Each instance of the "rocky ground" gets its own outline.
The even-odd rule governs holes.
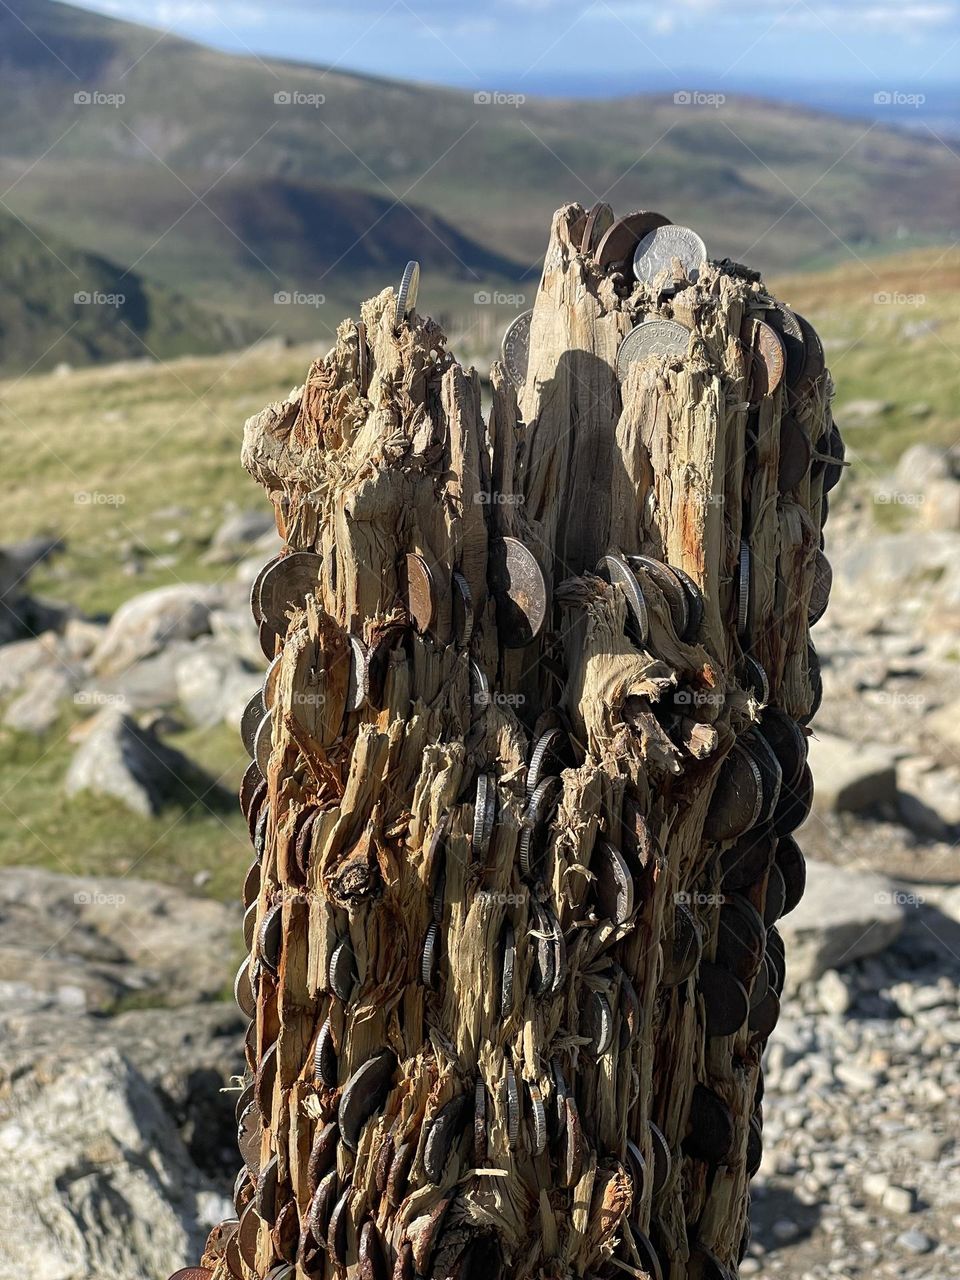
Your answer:
[[[831,610],[814,634],[823,665],[825,696],[811,750],[818,800],[799,837],[810,858],[808,893],[784,925],[790,988],[767,1057],[763,1164],[755,1183],[753,1240],[741,1271],[745,1276],[807,1278],[878,1276],[944,1280],[960,1278],[960,855],[960,486],[953,457],[912,451],[894,475],[869,483],[846,482],[828,528],[827,548],[835,572]],[[161,1277],[193,1258],[208,1226],[224,1216],[235,1169],[232,1078],[242,1067],[242,1019],[223,998],[240,948],[239,907],[130,877],[67,876],[31,866],[0,870],[0,1198],[0,1279],[95,1280],[124,1276]],[[0,714],[8,737],[41,741],[68,716],[73,754],[58,782],[66,796],[98,795],[116,815],[156,816],[188,794],[214,812],[233,803],[223,786],[168,741],[172,725],[233,725],[264,668],[245,601],[251,579],[278,542],[262,512],[231,514],[206,554],[221,576],[217,585],[180,583],[133,597],[109,619],[92,619],[29,594],[30,569],[57,552],[56,540],[39,540],[0,552]]]

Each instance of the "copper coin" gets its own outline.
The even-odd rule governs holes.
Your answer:
[[[430,631],[436,619],[437,607],[437,593],[433,575],[426,561],[420,554],[408,553],[406,557],[407,609],[418,631],[425,633]]]
[[[280,1209],[271,1236],[273,1245],[280,1257],[288,1266],[281,1271],[281,1264],[268,1273],[268,1277],[277,1271],[276,1280],[281,1276],[288,1277],[292,1274],[292,1267],[296,1258],[300,1234],[300,1219],[298,1207],[295,1199],[289,1199]]]
[[[698,966],[702,952],[702,938],[699,926],[693,914],[684,902],[676,901],[672,930],[663,938],[662,947],[664,962],[661,981],[667,986],[677,985],[687,980]]]
[[[706,1024],[706,1034],[711,1037],[733,1035],[742,1027],[749,1014],[749,997],[742,983],[731,973],[717,965],[702,961],[698,976],[698,989],[704,1000]]]
[[[288,628],[288,613],[293,609],[302,608],[308,596],[320,594],[320,577],[323,566],[323,558],[312,552],[299,551],[291,553],[270,566],[264,574],[260,583],[259,594],[261,619],[280,636],[285,635]]]
[[[267,562],[258,572],[251,586],[250,605],[254,621],[259,625],[264,621],[260,603],[260,589],[264,578],[269,571],[282,560],[282,556],[278,555]]]
[[[331,1121],[322,1127],[318,1125],[314,1138],[308,1164],[308,1191],[312,1197],[320,1183],[330,1170],[335,1167],[339,1140],[339,1130],[335,1122]]]
[[[610,205],[601,201],[593,205],[588,214],[585,223],[580,245],[580,252],[585,256],[592,254],[595,247],[614,223],[614,214]]]
[[[812,457],[812,447],[808,436],[791,412],[783,417],[780,428],[778,471],[778,489],[781,494],[786,494],[798,486],[810,470]]]
[[[754,348],[760,357],[763,376],[760,384],[755,387],[757,395],[751,394],[751,401],[755,403],[764,396],[773,395],[783,381],[786,367],[786,356],[783,343],[777,331],[768,323],[758,320],[755,324]]]
[[[636,211],[614,222],[600,238],[594,256],[598,267],[603,270],[631,263],[640,240],[658,227],[669,225],[670,220],[656,212]]]
[[[182,1269],[172,1274],[168,1280],[212,1280],[213,1272],[205,1268],[198,1267],[192,1268]]]
[[[253,804],[258,797],[262,799],[266,794],[266,784],[255,760],[247,766],[242,779],[239,791],[239,802],[242,813],[247,817]]]
[[[374,1220],[368,1218],[361,1228],[358,1250],[358,1263],[360,1280],[391,1280],[382,1235]]]
[[[546,583],[541,568],[531,551],[520,541],[512,537],[505,537],[491,548],[491,573],[494,593],[496,597],[498,625],[504,645],[509,648],[520,648],[532,642],[542,630],[547,614],[548,603]]]
[[[381,1107],[389,1092],[397,1062],[395,1054],[389,1049],[383,1049],[369,1058],[352,1075],[343,1090],[339,1103],[338,1120],[343,1142],[349,1150],[355,1153],[358,1147],[361,1130],[371,1115]]]
[[[785,352],[785,378],[788,387],[795,387],[802,374],[805,361],[804,334],[795,314],[785,304],[777,303],[774,308],[766,313],[768,322],[773,326],[782,338]]]
[[[596,566],[595,573],[606,581],[622,590],[626,598],[629,616],[628,631],[638,645],[644,646],[649,638],[649,619],[646,602],[640,584],[628,563],[622,556],[614,554],[602,557]]]

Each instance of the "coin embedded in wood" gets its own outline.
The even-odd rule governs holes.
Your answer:
[[[813,797],[813,780],[809,764],[804,764],[798,782],[791,788],[783,788],[773,819],[773,830],[779,836],[789,835],[806,820],[811,810]]]
[[[257,932],[257,948],[258,956],[262,964],[273,973],[278,971],[282,941],[282,904],[278,903],[270,908],[263,917]]]
[[[238,1119],[237,1142],[240,1155],[250,1173],[256,1177],[259,1173],[263,1126],[261,1115],[255,1103],[251,1101],[245,1108]]]
[[[775,838],[767,828],[757,828],[744,834],[721,854],[722,882],[724,893],[732,893],[749,888],[765,877],[773,859]]]
[[[472,1110],[472,1099],[466,1094],[459,1094],[443,1105],[432,1119],[424,1146],[423,1159],[424,1171],[429,1181],[435,1184],[441,1181],[445,1167],[453,1149],[465,1129]]]
[[[808,624],[811,628],[822,618],[828,606],[832,584],[832,568],[828,560],[821,550],[815,555],[813,581],[808,606]]]
[[[702,939],[699,926],[693,914],[684,902],[677,901],[675,905],[673,927],[662,940],[663,964],[662,983],[667,986],[677,985],[689,978],[699,963],[702,952]]]
[[[503,1087],[506,1107],[508,1143],[511,1149],[515,1147],[519,1136],[520,1124],[520,1095],[516,1075],[512,1064],[508,1061],[505,1065],[504,1083]]]
[[[240,730],[241,742],[248,754],[252,759],[256,753],[254,748],[256,731],[266,712],[261,692],[257,691],[245,706],[240,719]]]
[[[352,634],[348,634],[348,639],[351,649],[351,665],[346,704],[346,711],[356,713],[362,710],[368,700],[370,691],[368,657],[367,649],[361,640]]]
[[[273,1268],[267,1275],[275,1280],[289,1280],[293,1273],[300,1233],[300,1220],[298,1207],[295,1199],[288,1199],[280,1209],[271,1236],[272,1242],[276,1251],[284,1261]]]
[[[301,551],[291,553],[272,564],[264,574],[260,583],[259,594],[261,619],[280,636],[285,635],[288,628],[288,614],[290,610],[303,607],[308,595],[319,595],[319,585],[323,562],[322,557],[314,553]]]
[[[519,858],[521,873],[528,878],[534,874],[543,852],[544,829],[556,807],[560,788],[560,779],[553,777],[548,777],[541,780],[528,800],[522,821],[520,837]]]
[[[778,303],[766,313],[769,323],[775,328],[782,338],[786,357],[785,376],[787,386],[794,387],[802,375],[805,360],[804,341],[804,334],[795,314],[784,304]]]
[[[314,1073],[316,1078],[329,1088],[335,1088],[338,1081],[338,1063],[330,1019],[328,1016],[324,1021],[318,1034],[314,1052]]]
[[[533,963],[530,970],[529,981],[530,989],[536,1000],[542,999],[550,989],[555,979],[555,962],[556,956],[553,944],[553,935],[550,922],[541,904],[534,901],[531,905],[531,935],[535,943]]]
[[[633,363],[651,358],[668,356],[678,358],[686,356],[692,331],[673,320],[658,318],[643,321],[628,332],[619,346],[616,359],[616,374],[621,383],[625,380],[629,368]]]
[[[764,923],[771,928],[783,914],[787,891],[784,876],[775,860],[769,871],[764,899],[763,915]]]
[[[382,1106],[389,1092],[397,1061],[394,1053],[388,1049],[384,1049],[369,1058],[349,1079],[341,1095],[338,1114],[338,1121],[343,1142],[349,1150],[356,1153],[361,1130],[370,1116]]]
[[[709,841],[717,842],[736,838],[756,825],[761,813],[764,799],[762,778],[759,767],[748,751],[738,742],[734,746],[721,767],[704,826],[704,835]]]
[[[529,364],[530,334],[533,311],[529,310],[516,317],[505,330],[501,346],[501,360],[508,377],[516,389],[520,391],[525,383]]]
[[[763,713],[760,724],[763,735],[778,759],[782,774],[782,786],[793,787],[798,780],[807,756],[807,740],[802,730],[796,721],[778,708],[766,707]]]
[[[530,1105],[530,1115],[532,1132],[531,1151],[535,1158],[541,1156],[546,1150],[548,1137],[546,1111],[541,1090],[536,1084],[531,1083],[527,1086]]]
[[[751,558],[750,545],[745,541],[741,540],[738,563],[737,630],[738,636],[742,639],[746,637],[748,631],[750,619]]]
[[[337,943],[331,955],[328,968],[329,987],[343,1003],[347,1002],[351,996],[356,978],[356,970],[355,957],[349,938],[344,938]]]
[[[742,744],[758,767],[761,777],[763,800],[757,823],[764,823],[770,819],[778,801],[782,783],[782,771],[778,758],[760,730],[755,729],[742,737]]]
[[[688,227],[671,224],[656,228],[643,237],[637,245],[633,259],[633,271],[637,280],[651,284],[666,270],[671,270],[673,259],[679,259],[686,279],[691,282],[696,282],[707,261],[706,247],[701,237]]]
[[[724,1162],[733,1143],[735,1128],[732,1114],[726,1103],[714,1092],[701,1083],[694,1086],[688,1117],[689,1129],[683,1146],[689,1154],[713,1164],[720,1164]]]
[[[580,245],[580,253],[586,256],[591,255],[601,239],[614,223],[614,214],[610,205],[602,201],[594,204],[587,216],[585,223]]]
[[[610,1049],[613,1039],[613,1017],[609,1002],[602,993],[594,991],[588,994],[582,1013],[580,1030],[582,1034],[588,1037],[588,1050],[597,1058],[601,1057]]]
[[[686,592],[680,580],[671,567],[649,556],[643,555],[629,556],[629,564],[639,575],[645,573],[656,585],[664,596],[670,613],[673,626],[678,638],[683,638],[688,630],[690,619]]]
[[[267,789],[265,781],[255,760],[252,760],[245,771],[241,783],[238,796],[240,807],[244,817],[249,819],[252,808],[265,798]]]
[[[417,553],[409,553],[406,557],[407,599],[407,609],[417,628],[422,633],[429,632],[435,623],[437,611],[437,592],[434,577],[425,559]]]
[[[788,493],[799,485],[810,469],[812,457],[812,447],[808,436],[791,412],[782,418],[780,428],[778,471],[778,489],[781,494]]]
[[[653,1192],[654,1198],[660,1194],[669,1178],[673,1163],[671,1148],[662,1130],[651,1121],[649,1127],[653,1157]]]
[[[273,661],[277,654],[281,641],[280,637],[269,624],[264,621],[259,623],[258,630],[258,641],[262,652],[269,661]]]
[[[496,788],[493,774],[482,773],[477,776],[477,787],[474,806],[473,835],[473,848],[476,856],[484,859],[489,849],[496,818]]]
[[[490,568],[493,588],[497,604],[497,619],[502,641],[507,648],[520,648],[529,644],[539,635],[546,619],[548,604],[547,588],[543,573],[533,553],[515,537],[505,537],[491,547]]]
[[[284,557],[279,555],[274,557],[263,565],[255,577],[251,586],[250,599],[251,612],[255,623],[259,626],[264,621],[260,600],[260,589],[264,578]]]
[[[325,1247],[327,1231],[331,1215],[339,1193],[339,1180],[336,1168],[332,1168],[321,1180],[312,1198],[307,1211],[307,1224],[314,1239]]]
[[[196,1267],[178,1270],[169,1277],[169,1280],[212,1280],[213,1274],[211,1270],[204,1268]]]
[[[633,640],[640,646],[645,645],[649,638],[649,617],[646,603],[640,584],[628,563],[622,556],[611,554],[601,558],[595,569],[596,574],[611,584],[622,590],[627,601],[629,618],[627,628]]]
[[[626,1162],[631,1179],[633,1189],[632,1204],[635,1213],[642,1200],[647,1178],[647,1169],[646,1162],[640,1149],[633,1140],[628,1139],[626,1145]]]
[[[474,625],[474,607],[472,594],[466,578],[458,570],[452,573],[453,599],[452,603],[453,613],[454,633],[458,647],[464,649],[468,647],[472,636]]]
[[[683,570],[675,566],[669,566],[672,572],[680,582],[685,592],[687,600],[689,617],[688,627],[681,639],[686,640],[693,640],[699,632],[703,620],[704,608],[702,592],[694,580]]]
[[[836,423],[833,423],[827,439],[827,450],[832,460],[827,463],[824,468],[822,487],[822,492],[827,495],[839,482],[842,477],[845,452],[843,441]]]
[[[601,237],[596,248],[595,259],[598,267],[603,270],[626,265],[632,262],[638,243],[647,235],[657,228],[669,224],[669,219],[653,211],[635,211],[614,222]]]
[[[743,673],[745,687],[749,688],[761,706],[766,706],[770,699],[770,689],[769,680],[763,667],[752,655],[748,654],[743,657]]]
[[[360,1280],[390,1280],[391,1273],[387,1263],[382,1235],[374,1220],[369,1217],[361,1229],[358,1250],[358,1261]]]
[[[482,1165],[487,1158],[488,1147],[487,1126],[487,1114],[486,1087],[482,1077],[478,1076],[475,1084],[474,1095],[474,1118],[473,1123],[474,1145],[474,1157],[477,1164]]]
[[[663,1270],[657,1253],[652,1243],[647,1236],[631,1223],[627,1225],[631,1235],[634,1248],[639,1259],[642,1272],[653,1280],[663,1280]]]
[[[533,795],[542,780],[544,769],[548,767],[562,766],[570,762],[570,744],[568,736],[563,729],[555,727],[546,731],[537,739],[529,760],[526,782],[527,795]]]
[[[739,894],[729,894],[720,909],[715,957],[717,964],[730,972],[741,982],[746,984],[754,977],[762,964],[765,952],[766,932],[763,919],[750,901]]]
[[[254,737],[254,757],[263,776],[266,777],[268,772],[272,753],[273,713],[268,711],[263,717],[256,729]]]
[[[433,987],[436,980],[439,955],[439,926],[434,919],[428,927],[422,951],[420,968],[423,985],[429,988]]]
[[[470,676],[471,696],[474,708],[478,710],[486,710],[491,704],[491,695],[489,681],[485,673],[476,661],[470,659]]]
[[[707,1036],[728,1036],[737,1032],[747,1019],[749,1011],[749,997],[743,985],[731,972],[705,961],[700,964],[698,979],[698,989],[704,1000]]]
[[[804,348],[804,359],[802,369],[798,381],[799,387],[806,389],[819,379],[824,373],[826,368],[823,348],[820,338],[811,324],[800,313],[794,313],[796,321],[802,333]]]
[[[501,960],[500,971],[500,1017],[505,1020],[513,1011],[516,956],[515,933],[510,921],[506,919],[501,932],[499,946]]]
[[[780,915],[789,914],[798,904],[804,892],[806,881],[806,866],[804,856],[793,836],[786,836],[778,841],[774,857],[784,881],[784,899]]]
[[[763,388],[756,388],[764,395],[772,395],[780,385],[784,377],[786,365],[786,356],[782,341],[776,330],[764,321],[756,321],[756,349],[760,357],[765,375]]]
[[[618,926],[623,925],[632,916],[635,905],[634,879],[627,861],[619,850],[607,841],[599,840],[590,866],[596,878],[594,888],[597,905],[602,915]]]
[[[766,1040],[773,1032],[780,1017],[780,1000],[775,988],[771,985],[763,999],[750,1012],[748,1024],[750,1030],[759,1039]]]
[[[397,293],[394,317],[394,331],[398,330],[403,322],[414,309],[417,301],[420,279],[420,266],[417,261],[411,260],[405,266]]]
[[[307,1170],[308,1190],[312,1198],[321,1180],[336,1164],[339,1131],[335,1122],[331,1121],[322,1126],[318,1126],[314,1137]]]
[[[257,1212],[261,1219],[272,1227],[276,1221],[278,1210],[279,1180],[279,1159],[275,1154],[263,1167],[258,1177],[254,1202]]]
[[[243,960],[236,974],[234,985],[234,994],[237,1005],[245,1016],[252,1019],[256,1016],[256,999],[250,975],[250,956]]]

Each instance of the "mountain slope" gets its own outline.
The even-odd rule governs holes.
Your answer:
[[[259,334],[248,321],[224,319],[104,259],[39,236],[14,217],[0,214],[0,373],[48,369],[60,363],[82,364],[130,358],[169,358],[190,352],[215,353],[253,341]]]

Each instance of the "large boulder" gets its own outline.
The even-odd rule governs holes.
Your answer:
[[[814,807],[821,812],[866,812],[894,799],[896,792],[896,758],[890,750],[875,746],[864,746],[828,733],[819,732],[809,741],[809,761],[814,780]]]
[[[39,669],[30,673],[21,692],[9,705],[4,714],[3,723],[18,732],[37,736],[45,734],[56,724],[76,689],[77,677],[64,667],[55,667],[49,670]]]
[[[229,1198],[197,1169],[156,1093],[132,1064],[113,1047],[88,1057],[75,1054],[67,1039],[54,1071],[23,1074],[0,1100],[0,1238],[3,1242],[0,1276],[5,1280],[28,1276],[35,1280],[114,1280],[121,1276],[158,1280],[199,1257],[209,1228],[231,1212]]]
[[[105,1012],[132,997],[156,1004],[179,1005],[214,999],[221,993],[229,976],[231,956],[239,950],[240,928],[239,911],[212,900],[189,895],[172,887],[131,878],[71,877],[31,867],[11,867],[0,869],[0,1013],[11,1011],[28,1014],[58,1011]]]
[[[250,548],[266,536],[276,531],[276,520],[272,508],[258,508],[235,512],[227,517],[215,533],[208,551],[204,559],[213,564],[230,563],[249,553]]]
[[[193,644],[180,658],[175,668],[179,701],[190,720],[198,726],[209,727],[223,722],[236,726],[244,707],[261,685],[262,675],[240,660],[226,645],[215,642],[205,643],[201,640]]]
[[[894,882],[878,874],[858,872],[807,858],[806,889],[798,906],[777,924],[786,948],[788,978],[792,984],[820,979],[829,969],[839,970],[862,958],[883,951],[897,939],[904,927],[909,896],[899,891]]]
[[[159,652],[175,640],[191,640],[210,631],[210,614],[220,598],[216,587],[198,584],[183,584],[156,589],[127,600],[114,614],[103,637],[91,656],[91,668],[100,675],[109,676],[126,670],[139,660]]]
[[[71,763],[65,781],[68,796],[86,791],[118,800],[133,812],[146,816],[156,815],[168,804],[193,801],[200,795],[208,805],[221,803],[225,797],[223,790],[184,754],[163,743],[154,733],[142,728],[120,708],[110,705],[99,712],[89,724]]]

